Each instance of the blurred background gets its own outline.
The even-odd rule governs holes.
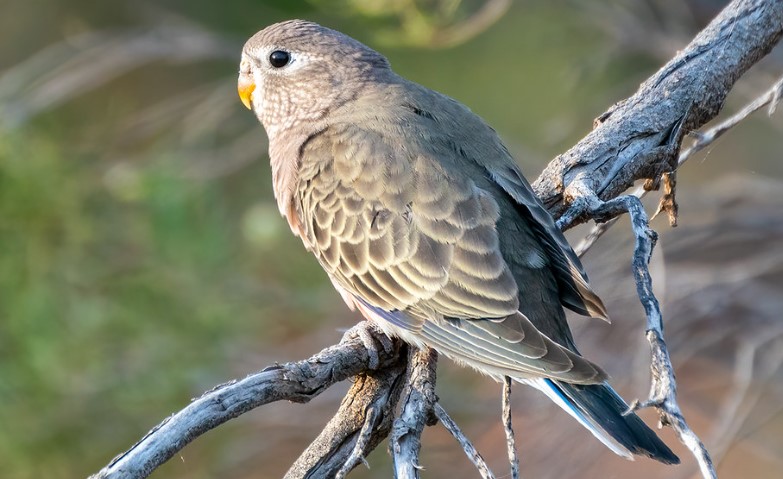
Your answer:
[[[593,118],[628,95],[713,17],[726,2],[642,0],[586,2],[485,0],[263,1],[2,0],[0,54],[0,477],[13,479],[86,477],[131,445],[158,422],[216,384],[251,373],[273,363],[302,359],[333,343],[358,319],[343,304],[314,260],[290,234],[273,201],[264,130],[237,99],[235,81],[243,41],[265,25],[293,17],[309,18],[352,35],[386,54],[397,72],[466,103],[497,129],[531,181],[549,160],[589,132]],[[712,452],[722,478],[776,477],[783,466],[783,138],[783,113],[769,118],[761,111],[686,164],[679,175],[680,226],[672,230],[662,218],[653,222],[661,237],[653,263],[685,415]],[[347,383],[328,390],[309,405],[275,404],[251,412],[198,439],[151,476],[175,478],[279,478],[337,408]],[[571,419],[532,391],[517,387],[513,407],[525,477],[695,478],[695,463],[669,430],[660,433],[684,461],[670,469],[643,458],[633,463],[614,456]],[[572,323],[583,353],[604,366],[627,399],[647,396],[649,351],[643,338],[644,319],[630,274],[631,243],[626,222],[620,222],[584,259],[595,288],[606,299],[614,325],[574,318]],[[504,437],[499,420],[500,386],[443,360],[437,388],[442,401],[501,478],[507,474]],[[426,477],[474,478],[479,476],[441,426],[425,431],[422,459]],[[727,101],[724,117],[767,89],[783,71],[783,53],[780,47],[742,79]],[[359,468],[351,478],[389,478],[389,458],[382,445],[369,458],[372,469]]]

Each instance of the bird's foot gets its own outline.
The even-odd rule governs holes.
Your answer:
[[[380,357],[381,349],[388,354],[394,351],[394,343],[390,338],[371,321],[363,320],[350,329],[344,334],[343,339],[359,338],[362,342],[368,352],[369,362],[368,364],[369,368],[375,370],[380,366]]]

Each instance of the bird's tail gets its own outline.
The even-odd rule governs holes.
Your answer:
[[[646,456],[667,464],[679,464],[680,460],[635,413],[623,415],[628,409],[628,405],[606,382],[594,385],[576,385],[548,379],[535,379],[523,381],[540,390],[588,429],[591,433],[616,454],[632,460],[634,454]]]

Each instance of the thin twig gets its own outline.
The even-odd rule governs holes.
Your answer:
[[[429,47],[451,47],[465,42],[488,29],[493,24],[497,22],[508,10],[512,4],[512,0],[487,0],[478,11],[465,20],[461,22],[434,33],[428,44]]]
[[[142,65],[161,60],[170,60],[180,63],[219,59],[234,58],[239,45],[194,24],[167,24],[150,28],[110,32],[90,32],[48,47],[0,76],[0,122],[3,126],[20,127],[35,115],[54,108],[82,93],[98,87]]]
[[[743,342],[735,352],[734,379],[732,392],[725,402],[720,415],[720,420],[712,432],[716,462],[719,464],[737,437],[752,411],[756,410],[757,404],[763,397],[763,388],[753,388],[753,384],[767,384],[774,376],[783,362],[783,349],[775,347],[774,342],[783,335],[783,331],[779,327],[777,331],[765,331],[762,336],[753,341]],[[767,345],[768,357],[757,366],[756,360],[763,345]]]
[[[471,442],[462,432],[457,425],[439,403],[435,403],[433,409],[437,418],[452,435],[459,442],[467,456],[476,467],[483,479],[495,479],[494,475],[489,468],[484,459],[476,449]]]
[[[367,412],[366,418],[353,449],[347,460],[335,475],[335,479],[344,479],[349,472],[360,463],[363,463],[369,470],[370,466],[364,456],[365,449],[368,445],[377,421],[380,415],[380,410],[375,407],[371,407]]]
[[[509,376],[505,376],[502,398],[502,418],[506,436],[507,448],[510,466],[511,479],[519,479],[519,460],[515,443],[515,435],[512,424],[511,403],[512,380]]]

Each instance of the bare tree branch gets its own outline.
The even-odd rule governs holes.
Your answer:
[[[562,215],[572,202],[566,188],[579,178],[604,201],[622,193],[640,179],[657,179],[663,172],[675,170],[680,138],[671,135],[679,124],[682,134],[700,127],[717,115],[736,80],[775,46],[783,33],[783,2],[779,0],[736,0],[724,9],[692,42],[648,80],[644,82],[633,96],[616,104],[596,120],[594,130],[572,148],[549,163],[533,186],[536,193],[555,217]]]
[[[679,162],[677,153],[684,133],[705,123],[718,114],[731,87],[739,76],[774,46],[783,31],[783,11],[779,2],[736,1],[724,10],[689,46],[644,84],[633,97],[616,105],[596,121],[596,129],[572,149],[548,165],[536,185],[546,184],[554,176],[565,185],[561,195],[548,197],[550,209],[563,213],[557,224],[563,229],[590,218],[602,222],[625,212],[629,213],[636,243],[632,264],[638,295],[647,316],[647,337],[652,353],[650,399],[641,403],[635,402],[632,409],[654,406],[658,411],[662,424],[671,426],[696,459],[704,478],[717,478],[711,457],[702,442],[687,424],[677,401],[674,370],[664,339],[662,317],[659,304],[654,294],[648,265],[657,236],[650,228],[643,206],[637,196],[627,195],[604,201],[600,197],[612,198],[640,179],[646,179],[645,189],[656,189],[662,175],[675,172]],[[669,209],[671,222],[676,223],[676,204],[674,200],[674,184],[670,174],[666,182],[668,191],[659,210]],[[772,33],[772,45],[752,41],[758,27]],[[698,65],[701,61],[713,63],[705,74],[682,68],[684,64]],[[732,41],[738,38],[749,39],[750,51],[739,51]],[[649,122],[634,116],[640,112],[645,112]],[[615,134],[624,136],[620,142],[612,142]],[[705,89],[705,82],[716,79],[716,83]],[[780,95],[774,88],[770,102]],[[633,135],[628,137],[629,126]]]
[[[370,358],[363,342],[357,337],[347,337],[337,345],[325,349],[307,360],[272,366],[242,379],[217,386],[174,415],[164,420],[127,451],[113,459],[108,465],[90,478],[145,478],[156,468],[197,437],[211,429],[254,408],[276,401],[285,400],[301,403],[307,402],[335,383],[368,372]],[[391,354],[381,350],[380,371],[396,370],[399,376],[403,375],[405,355],[397,348]],[[364,423],[362,419],[357,429]]]
[[[647,215],[638,198],[630,195],[618,197],[637,180],[645,179],[648,187],[656,187],[664,174],[669,174],[663,185],[669,188],[669,212],[674,212],[674,178],[682,136],[716,117],[736,80],[774,47],[783,33],[783,0],[735,0],[686,47],[643,85],[635,95],[618,103],[596,120],[595,129],[574,147],[551,162],[533,186],[536,192],[563,229],[592,218],[603,222],[628,211],[636,239],[633,266],[639,297],[647,314],[647,336],[652,352],[652,383],[649,404],[656,406],[664,423],[672,426],[700,463],[704,477],[715,477],[708,455],[695,434],[687,426],[677,404],[674,372],[663,337],[663,327],[659,304],[652,292],[648,263],[657,236],[648,226]],[[338,381],[360,375],[329,426],[341,432],[330,442],[332,428],[323,432],[296,463],[287,477],[329,477],[327,471],[336,473],[351,456],[351,468],[391,430],[393,411],[403,387],[406,358],[397,341],[393,352],[379,351],[377,371],[369,368],[375,361],[360,337],[346,337],[339,345],[326,349],[309,360],[274,366],[240,381],[219,386],[162,423],[92,478],[143,478],[200,434],[257,406],[283,399],[304,403]],[[412,355],[416,359],[407,376],[410,385],[401,418],[396,425],[392,451],[397,471],[407,470],[408,477],[417,477],[421,429],[435,417],[457,437],[484,478],[494,477],[484,461],[437,401],[433,393],[435,359]],[[779,87],[767,103],[775,103],[780,96]],[[404,454],[411,468],[398,464]],[[327,462],[329,466],[312,473],[314,467]],[[362,407],[350,408],[354,400]],[[348,410],[357,414],[351,419]]]
[[[573,206],[560,218],[560,224],[568,224],[574,222],[580,216],[589,215],[598,221],[616,216],[623,211],[629,214],[636,243],[632,263],[632,268],[637,288],[637,293],[647,315],[647,330],[646,334],[651,350],[651,383],[650,398],[645,402],[634,401],[629,412],[640,408],[655,407],[658,411],[661,423],[673,428],[681,441],[685,444],[697,460],[703,477],[713,479],[717,477],[711,458],[705,446],[688,425],[680,409],[676,395],[676,383],[673,365],[664,339],[662,314],[659,303],[653,292],[649,264],[653,248],[657,239],[657,234],[649,228],[647,216],[640,199],[633,195],[624,195],[605,202],[598,199],[596,195],[584,185],[572,185],[568,187],[573,189]]]
[[[394,422],[392,436],[389,447],[393,459],[395,476],[399,479],[408,479],[419,478],[419,471],[423,468],[419,463],[419,453],[421,445],[421,435],[425,426],[436,424],[433,408],[438,399],[435,393],[437,354],[434,350],[426,349],[421,350],[412,347],[408,364],[408,381],[407,392],[400,413]]]
[[[781,77],[770,89],[750,102],[738,112],[725,120],[703,132],[694,131],[687,134],[695,138],[690,146],[680,152],[677,164],[678,168],[695,154],[710,145],[728,131],[746,119],[753,113],[768,105],[768,116],[774,114],[783,94],[783,77]],[[601,223],[596,223],[574,249],[580,257],[587,252],[604,233],[616,223],[617,217]],[[676,226],[677,209],[674,200],[674,191],[676,184],[676,179],[673,184],[671,179],[667,180],[664,176],[664,194],[660,202],[673,201],[675,224],[670,220],[670,226]],[[638,186],[630,194],[642,199],[651,191],[642,186]],[[660,212],[668,211],[669,207],[660,205],[653,218]],[[669,176],[676,174],[676,170],[670,173],[663,173]],[[671,200],[667,200],[667,194],[671,194]]]
[[[391,430],[395,409],[405,382],[405,348],[397,342],[397,347],[402,349],[398,361],[375,370],[369,367],[376,362],[371,354],[368,360],[368,371],[357,376],[335,415],[289,469],[284,477],[288,479],[307,477],[343,477],[357,465],[364,462],[364,457],[386,438]],[[359,334],[355,335],[366,348],[366,343]],[[371,331],[360,324],[355,329]],[[383,365],[383,358],[379,356],[380,364]],[[348,331],[346,338],[353,337]]]

